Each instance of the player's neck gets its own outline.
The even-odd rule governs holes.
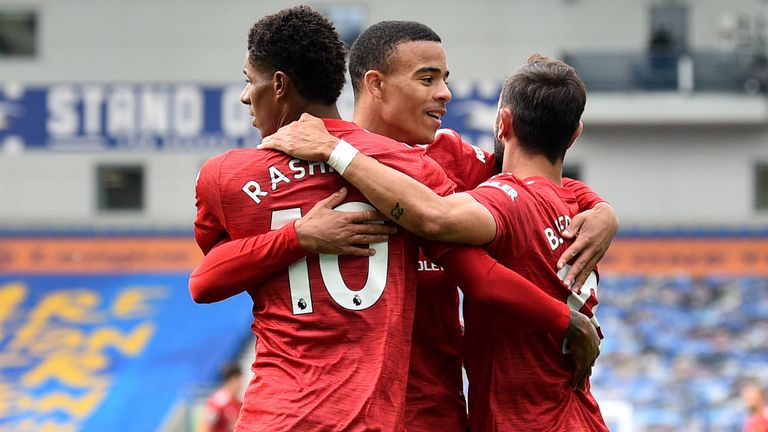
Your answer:
[[[562,161],[555,164],[551,163],[545,156],[527,154],[521,151],[512,151],[506,150],[504,157],[504,162],[502,168],[502,172],[510,172],[520,179],[524,179],[530,177],[543,177],[548,178],[557,184],[562,186]]]
[[[316,117],[322,118],[337,119],[341,119],[337,106],[334,104],[330,105],[326,105],[318,103],[310,103],[305,106],[303,111]]]
[[[377,133],[379,132],[372,131],[372,128],[375,127],[375,121],[376,116],[372,115],[372,110],[367,107],[368,103],[361,98],[361,99],[355,101],[352,121],[361,128]]]
[[[372,105],[371,101],[364,97],[361,97],[355,101],[353,116],[353,122],[360,127],[374,133],[392,138],[388,133],[389,129],[387,123],[382,121],[381,117],[374,106]]]
[[[374,112],[369,110],[356,109],[353,118],[353,123],[362,128],[370,132],[387,137],[393,140],[401,142],[408,145],[414,145],[417,143],[411,142],[409,135],[403,135],[403,127],[395,127],[390,123],[383,120],[381,116]]]

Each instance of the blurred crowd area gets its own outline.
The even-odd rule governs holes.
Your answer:
[[[741,431],[748,415],[739,395],[741,386],[748,380],[754,380],[768,388],[768,280],[761,278],[739,278],[717,277],[695,278],[682,276],[673,278],[647,277],[603,277],[600,283],[600,306],[597,314],[605,335],[600,357],[592,378],[593,389],[598,401],[625,400],[634,406],[634,424],[644,431]]]

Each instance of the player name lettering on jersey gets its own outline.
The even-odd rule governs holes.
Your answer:
[[[432,262],[427,260],[419,260],[418,263],[418,271],[443,271],[443,268]]]
[[[288,164],[290,171],[286,173],[282,172],[279,168],[273,165],[268,167],[268,172],[270,179],[269,189],[274,192],[282,183],[288,184],[295,180],[300,180],[312,176],[323,174],[329,174],[335,172],[331,166],[323,162],[310,161],[306,161],[299,159],[291,159]],[[249,180],[242,188],[243,192],[251,198],[255,203],[260,204],[263,198],[268,196],[269,192],[264,190],[261,184],[254,180]]]
[[[571,221],[570,216],[566,215],[560,215],[555,219],[553,224],[556,228],[548,227],[544,229],[544,234],[550,246],[553,251],[557,249],[561,245],[564,243],[564,239],[558,235],[561,232],[570,225]]]
[[[518,196],[518,192],[510,185],[505,183],[501,183],[497,181],[490,181],[482,183],[477,187],[494,187],[499,189],[503,191],[514,201]]]
[[[473,145],[471,145],[475,153],[475,155],[478,160],[484,164],[486,163],[486,159],[485,154],[481,149]]]

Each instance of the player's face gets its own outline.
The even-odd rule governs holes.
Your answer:
[[[763,403],[761,394],[759,389],[750,386],[744,388],[741,393],[742,399],[749,410],[753,412],[759,409]]]
[[[249,60],[249,55],[246,53],[243,71],[246,83],[240,97],[241,102],[247,105],[252,118],[252,125],[259,130],[262,137],[268,136],[274,133],[279,127],[279,108],[276,103],[273,81],[273,75],[257,67],[253,66]]]
[[[381,120],[387,130],[375,132],[408,144],[427,144],[433,141],[437,130],[441,125],[441,119],[446,111],[446,104],[451,98],[451,93],[446,84],[449,73],[447,66],[445,53],[441,44],[436,42],[419,41],[399,44],[390,61],[389,73],[383,77],[382,88]]]

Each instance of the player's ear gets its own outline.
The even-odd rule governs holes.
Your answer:
[[[383,96],[383,84],[384,78],[383,74],[379,71],[375,70],[370,70],[365,73],[363,79],[363,83],[365,91],[369,93],[373,97],[380,100]]]
[[[497,140],[503,140],[509,136],[510,132],[514,133],[513,117],[511,111],[508,107],[500,107],[498,115],[496,120],[497,122],[496,126]]]
[[[584,126],[582,121],[579,121],[578,127],[577,127],[572,136],[568,144],[567,148],[570,148],[583,131],[583,126]]]
[[[276,98],[284,96],[287,94],[288,88],[290,85],[290,77],[282,71],[276,71],[273,76],[273,87]]]

